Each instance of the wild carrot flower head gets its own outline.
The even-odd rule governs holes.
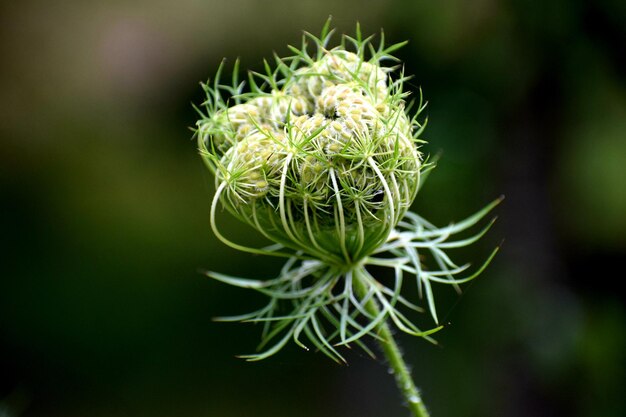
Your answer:
[[[356,344],[371,353],[359,339],[367,335],[380,338],[375,331],[388,317],[400,331],[427,338],[436,329],[421,331],[403,311],[421,313],[424,309],[400,293],[412,280],[420,298],[425,297],[433,319],[438,323],[432,283],[452,284],[456,288],[482,271],[461,279],[456,277],[470,265],[456,265],[444,251],[474,243],[489,227],[470,238],[453,240],[455,235],[476,224],[498,201],[463,221],[440,229],[408,210],[431,164],[425,162],[419,149],[424,142],[419,138],[426,124],[417,120],[424,107],[421,97],[413,102],[403,88],[407,79],[392,53],[405,43],[385,46],[384,35],[376,46],[370,38],[362,38],[358,25],[355,38],[344,35],[336,48],[328,47],[332,32],[327,21],[320,37],[305,33],[301,48],[289,47],[294,55],[284,58],[275,56],[273,65],[266,61],[263,73],[250,72],[246,83],[238,81],[239,65],[236,61],[230,83],[221,83],[222,64],[212,83],[202,84],[207,96],[196,133],[202,159],[215,175],[216,191],[211,208],[211,224],[216,236],[226,244],[243,251],[290,257],[276,278],[265,280],[251,280],[210,272],[211,277],[228,284],[256,290],[270,297],[269,303],[260,310],[225,320],[264,322],[262,353],[246,356],[250,360],[260,360],[277,352],[291,339],[304,348],[303,335],[320,351],[337,360],[344,360],[335,347]],[[270,249],[252,249],[229,241],[219,232],[216,214],[219,205],[275,243]],[[393,270],[393,280],[375,278],[367,268],[374,266]]]
[[[208,94],[208,113],[198,123],[198,139],[202,154],[215,173],[218,190],[217,197],[228,210],[275,242],[331,263],[352,263],[361,259],[383,243],[411,204],[417,192],[422,161],[418,137],[422,127],[416,118],[422,108],[421,102],[410,117],[403,84],[406,79],[398,69],[383,64],[396,60],[389,54],[400,45],[385,48],[383,42],[375,49],[368,39],[344,37],[338,47],[327,49],[330,32],[320,38],[308,36],[300,49],[292,57],[275,59],[274,69],[266,62],[266,74],[251,74],[249,79],[250,91],[244,93],[242,84],[204,86]],[[307,39],[314,44],[315,54],[310,55],[306,43]]]

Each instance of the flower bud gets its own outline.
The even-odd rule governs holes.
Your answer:
[[[283,80],[271,79],[274,88],[268,93],[259,92],[242,95],[245,101],[209,115],[198,122],[199,143],[204,155],[214,165],[218,190],[216,196],[229,211],[258,230],[266,237],[287,247],[334,264],[351,264],[366,256],[383,243],[411,204],[417,192],[422,157],[417,148],[418,139],[414,135],[414,125],[405,112],[401,81],[393,81],[377,59],[365,60],[363,53],[355,54],[340,47],[325,52],[316,59],[281,68],[290,71]]]

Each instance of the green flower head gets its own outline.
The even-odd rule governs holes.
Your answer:
[[[423,107],[420,102],[411,118],[402,84],[406,79],[398,69],[382,65],[387,61],[395,62],[391,52],[401,45],[385,48],[384,41],[375,49],[368,39],[344,37],[338,47],[326,49],[331,33],[327,32],[320,38],[307,35],[301,49],[292,48],[296,54],[286,58],[276,57],[274,68],[266,63],[266,74],[251,73],[249,78],[250,92],[243,93],[243,86],[235,79],[232,86],[206,85],[208,111],[197,124],[199,145],[202,155],[215,174],[218,192],[215,197],[234,215],[255,228],[272,241],[333,264],[353,264],[369,254],[386,240],[415,198],[423,165],[418,136],[424,127],[415,119]],[[315,53],[310,55],[307,40],[314,42]]]
[[[424,107],[421,97],[413,102],[403,88],[407,78],[392,53],[405,43],[385,46],[384,35],[376,46],[370,38],[362,38],[358,25],[355,37],[343,35],[337,47],[329,47],[332,32],[327,21],[320,37],[305,33],[301,48],[289,47],[294,55],[282,58],[275,55],[273,65],[266,61],[263,73],[250,72],[246,82],[240,82],[238,61],[234,64],[232,81],[221,84],[222,64],[213,82],[202,85],[207,95],[196,132],[200,153],[215,177],[216,191],[211,207],[211,224],[216,236],[226,244],[243,251],[289,257],[277,277],[265,280],[252,280],[211,272],[207,275],[225,283],[259,291],[271,299],[265,307],[253,312],[223,320],[263,322],[263,352],[244,357],[250,360],[261,360],[279,351],[290,340],[305,348],[305,337],[318,350],[338,361],[344,360],[336,347],[356,345],[372,353],[360,339],[369,335],[383,342],[389,337],[388,320],[403,332],[431,340],[430,334],[441,328],[435,307],[433,284],[452,284],[458,291],[459,285],[479,275],[496,251],[474,275],[458,278],[470,265],[457,265],[445,251],[472,244],[486,232],[491,224],[474,236],[455,240],[454,236],[477,224],[499,201],[461,222],[440,229],[408,210],[432,164],[426,162],[419,149],[424,142],[419,138],[426,124],[417,120]],[[276,244],[264,249],[249,248],[227,240],[219,231],[215,212],[221,206]],[[401,293],[409,284],[420,299],[425,297],[429,311],[438,327],[421,331],[408,316],[426,309]],[[375,277],[369,269],[391,269],[393,278]]]

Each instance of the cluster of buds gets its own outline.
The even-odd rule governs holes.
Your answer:
[[[381,62],[392,57],[383,46],[366,56],[365,42],[355,40],[355,52],[350,52],[345,41],[335,49],[325,49],[325,39],[317,39],[317,54],[310,56],[305,46],[293,57],[276,59],[275,70],[266,64],[266,74],[251,74],[250,80],[251,91],[245,93],[235,74],[232,86],[221,85],[205,86],[209,98],[206,104],[208,111],[197,124],[199,146],[204,159],[215,174],[217,190],[213,209],[218,200],[235,216],[254,227],[271,240],[291,249],[331,264],[351,265],[359,261],[385,242],[414,199],[418,189],[422,159],[418,137],[422,127],[416,119],[407,115],[406,93],[402,89],[405,78],[401,73],[392,76],[393,68],[381,66]]]
[[[418,148],[423,142],[419,138],[425,125],[416,120],[423,108],[423,101],[409,102],[403,88],[406,78],[399,67],[383,66],[383,62],[398,62],[390,53],[404,44],[385,46],[383,36],[378,47],[360,36],[358,25],[356,37],[343,36],[339,47],[327,47],[331,34],[326,23],[320,38],[305,33],[301,49],[290,47],[295,55],[285,58],[275,57],[274,67],[265,61],[265,73],[249,73],[248,84],[239,81],[237,60],[230,84],[220,83],[221,65],[213,83],[202,84],[207,94],[196,132],[202,159],[215,176],[216,190],[211,207],[211,225],[217,237],[226,244],[242,251],[289,257],[276,279],[252,280],[209,271],[208,276],[234,286],[257,290],[271,298],[261,310],[223,320],[264,322],[262,352],[244,357],[250,360],[260,360],[275,354],[291,339],[304,348],[305,336],[319,351],[340,362],[344,360],[336,347],[355,344],[372,353],[360,339],[368,335],[380,339],[390,335],[387,318],[402,332],[432,340],[429,335],[442,327],[421,331],[406,314],[426,310],[400,294],[410,284],[426,302],[435,323],[439,323],[433,292],[433,283],[455,286],[473,279],[489,262],[495,251],[478,271],[468,277],[456,278],[470,266],[455,264],[445,251],[471,244],[486,232],[490,225],[473,237],[454,240],[454,236],[475,225],[496,205],[497,201],[460,223],[438,228],[408,210],[416,195],[427,166]],[[244,247],[225,238],[219,231],[216,213],[220,205],[276,244],[263,249]],[[371,275],[370,267],[393,270],[394,279],[385,281]],[[418,391],[402,387],[410,404]],[[310,54],[307,43],[312,41],[316,50]]]

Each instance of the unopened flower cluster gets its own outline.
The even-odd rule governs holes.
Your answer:
[[[208,97],[202,106],[196,132],[201,156],[215,177],[215,192],[210,211],[211,227],[219,240],[237,250],[289,258],[275,278],[249,279],[207,271],[209,277],[234,286],[258,291],[270,299],[260,310],[220,320],[262,323],[263,331],[258,353],[241,356],[249,360],[260,360],[273,355],[291,340],[303,348],[313,347],[338,362],[345,362],[337,347],[357,345],[370,355],[374,354],[361,339],[369,335],[383,342],[380,331],[388,320],[400,331],[432,341],[430,334],[440,329],[433,288],[435,284],[459,285],[477,277],[495,255],[497,248],[475,273],[460,278],[470,264],[457,265],[447,251],[473,244],[489,229],[493,221],[473,237],[457,237],[475,225],[499,203],[499,199],[463,221],[440,228],[408,210],[425,178],[424,172],[434,165],[422,161],[419,137],[425,126],[416,120],[424,107],[421,101],[409,102],[402,83],[407,79],[400,68],[386,65],[400,62],[391,54],[405,43],[386,46],[382,32],[378,47],[361,35],[358,24],[355,37],[343,35],[338,47],[328,48],[332,32],[327,21],[319,38],[305,32],[301,48],[290,47],[294,55],[284,58],[276,56],[273,65],[264,62],[264,73],[250,72],[246,82],[241,82],[236,61],[229,84],[221,82],[222,64],[211,83],[202,84]],[[233,242],[221,234],[216,214],[221,206],[275,243],[265,248],[252,248]],[[411,316],[428,310],[438,327],[421,331]],[[425,306],[417,305],[425,298]]]
[[[214,88],[210,112],[197,123],[200,148],[216,175],[219,199],[228,210],[263,233],[266,237],[287,247],[336,263],[351,263],[367,255],[383,243],[411,204],[417,191],[421,161],[417,137],[418,123],[407,116],[401,79],[392,82],[389,67],[383,67],[376,56],[366,60],[363,51],[355,53],[340,47],[319,53],[317,57],[298,56],[278,61],[277,69],[259,77],[262,86],[243,94],[237,85],[231,86],[229,102],[221,97],[219,87]]]

